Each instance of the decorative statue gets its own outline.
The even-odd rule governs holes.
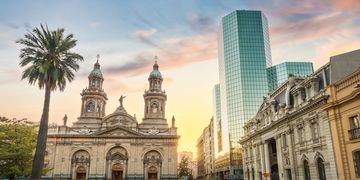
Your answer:
[[[175,127],[175,117],[173,115],[172,119],[172,123],[171,127]]]
[[[66,113],[65,116],[63,118],[63,125],[66,126],[68,117],[67,117]]]
[[[126,96],[121,95],[120,100],[119,98],[120,104],[120,106],[123,107],[123,100]]]

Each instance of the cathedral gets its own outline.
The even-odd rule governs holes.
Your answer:
[[[46,174],[46,178],[59,179],[120,179],[163,180],[177,179],[177,145],[179,137],[175,125],[175,118],[172,117],[170,128],[165,117],[165,111],[167,96],[164,90],[162,90],[162,83],[163,79],[161,74],[155,56],[155,63],[148,79],[149,87],[144,93],[144,116],[141,123],[138,122],[135,116],[129,115],[123,104],[125,97],[121,95],[119,101],[119,106],[109,115],[105,114],[106,103],[108,99],[106,93],[103,88],[104,79],[101,71],[98,57],[93,69],[88,77],[88,87],[81,92],[81,109],[80,116],[76,122],[71,126],[67,126],[67,118],[65,115],[62,126],[54,125],[49,126],[45,160]]]

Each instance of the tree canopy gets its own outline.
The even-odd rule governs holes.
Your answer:
[[[192,174],[192,172],[190,164],[192,162],[190,162],[188,157],[184,156],[181,160],[178,168],[178,174],[179,178],[193,179]]]
[[[31,170],[33,155],[36,145],[36,137],[37,135],[36,130],[37,126],[30,122],[26,121],[26,119],[9,119],[4,117],[0,117],[0,174],[11,179],[21,176],[28,176],[31,174]]]

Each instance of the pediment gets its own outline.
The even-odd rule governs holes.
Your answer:
[[[116,127],[109,128],[98,132],[93,135],[100,136],[132,136],[144,136],[141,133],[128,128],[119,126],[114,126]]]

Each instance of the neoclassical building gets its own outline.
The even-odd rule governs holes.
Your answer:
[[[339,180],[344,180],[348,179],[355,180],[360,180],[360,109],[360,66],[359,69],[345,78],[340,80],[329,86],[327,90],[330,97],[328,102],[324,109],[328,111],[334,146],[335,157],[337,166],[337,171],[339,175]]]
[[[319,179],[321,180],[338,178],[336,168],[334,153],[328,116],[326,111],[321,108],[327,101],[329,97],[326,93],[326,88],[330,81],[329,76],[329,63],[305,78],[299,77],[291,77],[268,96],[263,98],[264,100],[257,114],[244,125],[245,136],[240,141],[243,148],[243,166],[245,179],[253,180],[268,179],[283,179],[288,180],[297,179],[302,180]]]
[[[170,128],[165,117],[165,108],[167,97],[165,91],[162,90],[162,83],[163,79],[156,61],[148,79],[149,83],[149,88],[143,95],[145,103],[144,108],[144,117],[140,124],[135,117],[127,113],[123,103],[125,96],[119,98],[120,103],[117,109],[112,113],[108,115],[105,114],[106,102],[108,98],[103,88],[104,79],[100,69],[100,64],[96,62],[93,69],[88,77],[88,87],[81,92],[81,100],[82,102],[80,116],[76,122],[71,126],[66,125],[67,117],[64,117],[64,124],[60,126],[52,125],[49,129],[46,152],[45,164],[49,171],[46,176],[51,178],[82,179],[147,179],[151,180],[162,179],[177,179],[177,145],[179,137],[175,125],[175,117],[172,118],[172,122]]]

